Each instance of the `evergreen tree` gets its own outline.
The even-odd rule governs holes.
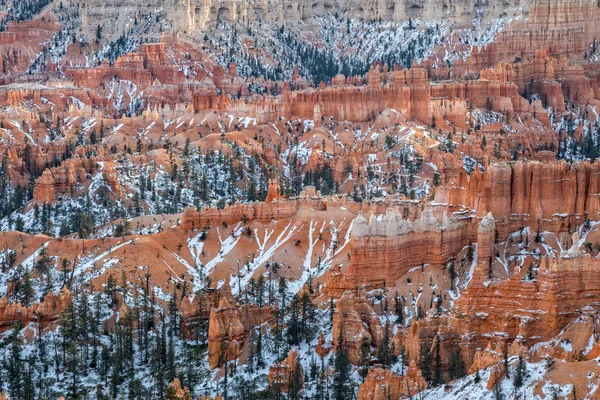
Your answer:
[[[343,336],[340,330],[337,350],[335,355],[334,368],[333,381],[332,396],[334,400],[346,400],[351,398],[352,394],[352,389],[350,379],[350,364],[346,348],[344,344]]]
[[[290,400],[294,400],[298,399],[298,392],[300,391],[302,384],[302,366],[298,357],[296,361],[295,370],[292,376],[288,392]]]
[[[364,382],[365,379],[368,372],[368,368],[370,363],[371,354],[371,345],[368,338],[363,336],[361,343],[359,357],[359,363],[360,373]]]
[[[419,362],[419,366],[422,372],[423,377],[428,384],[431,384],[433,381],[432,372],[432,368],[433,358],[432,351],[428,349],[421,346]]]
[[[504,396],[501,389],[499,379],[496,378],[494,388],[494,399],[497,400],[504,400]]]
[[[72,341],[67,347],[66,368],[68,383],[68,393],[70,399],[80,399],[79,374],[81,373],[80,368],[80,357],[76,342]]]
[[[523,385],[526,372],[526,367],[525,362],[522,356],[523,355],[519,355],[518,362],[515,373],[513,377],[513,382],[516,388],[519,388]]]
[[[390,326],[387,320],[384,327],[384,336],[381,344],[378,349],[377,354],[378,361],[385,367],[388,367],[391,363],[392,359],[392,355],[390,351]]]
[[[22,347],[20,335],[22,325],[19,319],[14,325],[10,337],[10,350],[7,363],[7,372],[6,370],[8,388],[11,400],[12,399],[20,400],[24,398],[24,389],[23,385],[24,365],[21,357],[22,351]]]
[[[452,380],[460,378],[465,375],[465,364],[462,358],[461,352],[459,347],[456,348],[452,355],[451,360],[450,366],[451,378]]]
[[[509,374],[509,367],[508,354],[508,350],[509,349],[505,348],[503,354],[503,361],[506,373],[506,377],[510,377]]]
[[[404,302],[400,297],[398,293],[396,293],[394,299],[395,304],[394,305],[394,311],[397,316],[396,323],[402,325],[404,322]]]
[[[434,378],[433,376],[434,382],[435,385],[440,385],[444,383],[444,380],[442,366],[440,350],[440,342],[439,337],[436,341],[435,350],[434,376]]]
[[[300,335],[299,312],[299,302],[298,295],[294,294],[290,304],[290,317],[288,321],[286,333],[287,340],[289,345],[294,346],[300,344]]]
[[[308,292],[304,292],[301,298],[300,303],[301,312],[300,325],[300,330],[302,339],[308,343],[312,340],[315,330],[315,323],[317,318],[315,311],[315,306],[312,301]]]

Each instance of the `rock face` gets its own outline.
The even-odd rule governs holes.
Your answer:
[[[41,177],[38,178],[34,187],[33,200],[38,203],[51,202],[55,202],[59,196],[76,197],[78,186],[87,183],[89,175],[101,172],[103,180],[108,184],[111,189],[113,194],[118,198],[123,197],[123,190],[116,176],[112,162],[94,158],[75,158],[67,160],[57,167],[53,168],[45,169]]]
[[[503,349],[495,348],[497,349],[492,349],[490,342],[487,347],[483,350],[476,350],[470,369],[469,367],[469,373],[475,373],[475,372],[497,364],[503,361],[503,356],[504,352]]]
[[[543,358],[546,353],[567,359],[573,359],[575,353],[584,358],[591,352],[590,343],[595,343],[592,315],[598,312],[596,303],[591,300],[600,296],[596,275],[600,266],[598,260],[576,246],[563,252],[561,257],[544,256],[541,260],[536,280],[523,279],[524,274],[516,267],[508,279],[492,279],[489,270],[491,263],[496,262],[495,241],[497,221],[489,212],[480,222],[477,231],[477,262],[469,285],[456,301],[449,315],[440,317],[428,314],[427,318],[416,321],[404,332],[399,331],[394,341],[396,348],[403,345],[412,358],[424,348],[439,349],[442,360],[449,360],[453,351],[458,348],[471,373],[499,363],[505,351],[510,355],[527,354],[527,349],[538,343],[556,340],[536,357]],[[505,375],[501,365],[495,371],[497,376],[491,384]],[[573,240],[577,243],[580,237],[574,233]]]
[[[186,387],[182,388],[179,379],[175,378],[171,384],[170,384],[168,389],[171,393],[171,399],[191,400],[192,396],[188,388]]]
[[[236,304],[231,293],[228,283],[225,283],[220,292],[220,298],[218,307],[212,307],[210,311],[208,337],[208,359],[211,369],[217,368],[227,361],[235,360],[240,357],[246,339],[252,329],[259,326],[270,318],[271,312],[267,309],[261,309],[257,306],[244,306]]]
[[[443,354],[458,345],[464,359],[472,372],[497,363],[505,350],[511,355],[523,354],[536,343],[550,341],[556,337],[569,344],[565,346],[557,344],[545,350],[547,354],[552,354],[569,359],[574,356],[572,349],[578,349],[580,357],[590,352],[589,340],[593,340],[591,316],[597,312],[597,304],[590,300],[600,296],[597,279],[599,265],[598,260],[583,252],[564,251],[563,256],[556,259],[547,256],[542,259],[537,280],[523,280],[517,267],[507,280],[490,280],[488,274],[488,264],[493,258],[495,220],[489,215],[481,221],[478,231],[478,262],[468,287],[457,300],[447,321],[443,322],[438,318],[422,320],[412,325],[403,342],[410,354],[416,354],[424,343],[428,346],[436,340],[440,341]],[[497,376],[502,377],[503,371],[497,370]]]
[[[274,220],[289,219],[295,215],[301,208],[319,210],[325,210],[327,206],[327,202],[323,200],[306,201],[298,199],[289,201],[269,203],[242,204],[226,207],[220,211],[216,208],[212,208],[201,211],[196,211],[192,209],[186,209],[182,216],[180,227],[185,230],[203,228],[211,225],[216,226],[223,224],[233,224],[242,220],[251,221],[255,220],[260,222],[267,223]]]
[[[50,19],[46,20],[37,19],[30,21],[10,21],[0,34],[0,53],[2,56],[0,59],[0,69],[4,75],[25,73],[31,65],[32,60],[31,55],[39,53],[42,48],[44,43],[51,39],[54,34],[60,30],[60,25]],[[53,64],[49,61],[48,70],[53,70]]]
[[[470,222],[455,222],[442,215],[442,223],[434,216],[433,210],[425,210],[417,221],[404,220],[401,214],[389,208],[385,215],[376,216],[372,215],[368,221],[359,214],[353,224],[351,262],[346,273],[336,270],[331,274],[326,286],[326,293],[330,296],[338,297],[346,290],[351,290],[357,287],[374,288],[383,288],[386,283],[392,285],[412,268],[426,264],[441,266],[452,258],[473,239],[473,228]]]
[[[324,17],[335,10],[345,18],[359,19],[371,21],[379,20],[388,21],[404,21],[410,18],[432,21],[451,17],[462,25],[469,24],[474,18],[481,17],[488,19],[497,18],[506,13],[516,16],[519,7],[526,7],[530,5],[514,1],[503,3],[496,1],[482,3],[423,0],[416,2],[406,0],[395,2],[378,2],[374,3],[363,0],[353,1],[339,0],[320,2],[293,1],[289,0],[273,3],[264,0],[258,1],[239,1],[229,0],[221,2],[213,0],[186,0],[182,2],[171,0],[164,2],[154,0],[147,2],[141,7],[139,3],[129,0],[125,1],[112,1],[106,6],[93,2],[85,9],[84,20],[94,20],[100,18],[107,20],[121,21],[127,9],[136,8],[144,13],[164,7],[166,17],[174,26],[176,30],[188,32],[200,31],[215,26],[218,22],[243,23],[260,19],[266,22],[289,23],[310,22],[315,17]]]
[[[267,196],[265,200],[266,203],[270,203],[277,200],[281,199],[280,187],[279,182],[275,179],[270,179],[268,185],[268,192]]]
[[[71,295],[68,289],[63,288],[59,294],[55,295],[51,292],[47,294],[44,300],[29,307],[25,307],[19,303],[14,303],[10,304],[7,297],[0,298],[0,333],[11,329],[16,321],[20,320],[24,326],[31,322],[40,323],[42,327],[47,327],[51,324],[59,319],[62,312],[71,301]]]
[[[278,387],[281,392],[289,393],[293,379],[298,379],[298,385],[297,389],[302,389],[304,386],[304,378],[302,368],[298,369],[298,353],[296,349],[292,349],[286,358],[282,362],[277,363],[270,367],[268,377],[269,386],[272,388]],[[297,370],[299,375],[295,377]]]
[[[478,274],[474,275],[474,279],[464,295],[457,301],[451,325],[457,334],[475,334],[472,338],[473,347],[485,348],[490,336],[494,338],[494,332],[505,332],[508,336],[497,340],[511,342],[516,338],[529,347],[538,342],[548,340],[554,337],[575,318],[581,315],[583,307],[597,307],[589,299],[600,296],[596,280],[599,264],[589,256],[584,257],[555,259],[544,258],[537,281],[521,281],[518,271],[509,279],[484,285]],[[570,301],[562,300],[567,292]]]
[[[358,362],[361,344],[364,338],[371,344],[375,346],[380,343],[384,335],[384,330],[378,316],[364,296],[360,294],[356,295],[350,292],[346,292],[337,302],[333,322],[332,332],[334,350],[340,346],[347,350],[350,362],[356,365]],[[343,343],[339,343],[341,339]]]
[[[323,332],[320,333],[320,334],[318,343],[315,349],[315,352],[321,357],[325,357],[329,354],[332,349],[330,344],[327,344],[324,337]]]
[[[376,368],[369,370],[368,374],[365,380],[358,388],[358,400],[382,400],[408,398],[418,393],[427,388],[427,384],[422,375],[421,371],[417,366],[415,361],[412,360],[404,376],[400,376],[388,369]]]
[[[382,74],[380,66],[376,66],[369,72],[375,82],[368,86],[347,85],[289,92],[285,92],[280,96],[269,101],[262,99],[252,99],[244,102],[232,101],[223,97],[213,97],[207,98],[206,94],[199,92],[194,94],[194,108],[196,112],[212,108],[249,111],[256,116],[259,122],[275,122],[281,117],[288,119],[295,117],[320,121],[323,115],[332,116],[339,120],[367,121],[387,108],[401,110],[411,118],[415,118],[427,124],[431,123],[431,114],[429,85],[427,79],[427,71],[423,69],[405,69]],[[384,79],[391,83],[381,86]],[[360,103],[360,107],[355,106]]]
[[[540,225],[541,229],[558,232],[566,230],[567,225],[574,226],[582,222],[585,215],[597,215],[600,210],[600,181],[599,176],[600,164],[578,163],[570,164],[562,162],[552,164],[529,161],[492,164],[487,166],[485,172],[475,171],[469,176],[464,170],[459,171],[458,176],[436,190],[436,202],[452,204],[461,204],[476,211],[478,215],[483,216],[489,212],[496,216],[500,216],[497,229],[502,236],[517,230],[522,226],[535,226]]]

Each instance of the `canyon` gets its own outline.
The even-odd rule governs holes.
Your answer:
[[[600,213],[600,4],[596,0],[472,1],[232,1],[194,0],[85,2],[34,0],[23,2],[8,0],[0,3],[0,328],[7,351],[0,355],[0,395],[21,398],[26,385],[36,398],[236,398],[481,399],[516,398],[563,399],[599,397]]]

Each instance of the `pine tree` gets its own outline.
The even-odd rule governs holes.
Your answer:
[[[421,348],[419,362],[419,366],[422,372],[423,377],[428,384],[432,384],[432,375],[431,370],[432,368],[433,358],[431,350],[424,348],[422,345]]]
[[[66,368],[68,378],[68,391],[70,399],[76,399],[80,398],[79,378],[80,370],[80,364],[79,362],[80,356],[77,348],[76,341],[71,341],[67,349]]]
[[[474,259],[474,248],[472,244],[473,243],[469,243],[467,250],[466,257],[469,263],[472,263]]]
[[[371,355],[371,345],[367,337],[363,336],[361,343],[359,357],[359,363],[360,373],[364,382],[365,379],[368,372],[368,368],[370,363]]]
[[[31,301],[34,294],[34,291],[29,271],[28,268],[24,270],[21,280],[18,282],[17,291],[18,299],[25,307],[29,307],[31,305]]]
[[[274,313],[275,322],[275,326],[273,330],[273,338],[275,350],[276,357],[277,361],[281,361],[281,346],[284,338],[282,328],[282,320],[284,315],[283,310],[277,309]]]
[[[508,354],[508,350],[509,349],[505,348],[503,354],[503,361],[506,373],[506,377],[510,377],[509,372],[509,367]]]
[[[302,339],[309,343],[313,336],[314,330],[313,324],[316,322],[315,307],[312,301],[308,292],[304,292],[301,298],[301,309],[300,330]]]
[[[83,347],[83,353],[85,361],[82,365],[84,375],[87,374],[87,360],[89,360],[89,345],[90,319],[90,311],[88,295],[84,291],[81,295],[79,299],[78,310],[78,323],[79,329],[80,341]]]
[[[19,400],[23,398],[23,377],[24,369],[23,362],[21,358],[22,346],[20,338],[20,334],[22,325],[19,319],[13,326],[12,332],[10,336],[10,351],[6,373],[8,388],[11,399],[15,399]]]
[[[260,275],[257,282],[257,304],[261,309],[264,305],[264,293],[265,283],[264,276]]]
[[[495,379],[496,377],[494,388],[494,399],[497,400],[504,400],[504,396],[500,387],[499,380],[496,376]]]
[[[291,380],[288,393],[291,400],[295,400],[298,399],[298,393],[302,386],[302,366],[298,357],[296,361],[295,370]]]
[[[34,384],[34,363],[35,359],[31,356],[28,360],[28,367],[25,372],[23,379],[23,400],[36,400],[36,388]]]
[[[38,256],[37,260],[35,264],[35,269],[41,274],[48,274],[50,268],[52,263],[52,260],[49,255],[46,247],[43,247]]]
[[[98,23],[96,31],[96,43],[99,43],[102,38],[102,28]]]
[[[257,337],[255,329],[251,329],[250,337],[248,345],[247,366],[249,372],[253,374],[255,366],[256,358],[256,345]]]
[[[436,341],[435,350],[434,376],[434,384],[436,385],[440,385],[444,383],[444,380],[442,366],[440,350],[440,342],[439,337]]]
[[[300,344],[300,338],[299,311],[299,302],[298,295],[294,294],[290,304],[290,317],[287,324],[286,336],[289,345],[294,346]]]
[[[338,342],[338,346],[335,357],[334,365],[333,386],[332,390],[333,390],[332,396],[334,400],[346,400],[350,398],[352,394],[352,389],[350,383],[350,364],[346,348],[344,344],[343,336],[340,330],[340,334]]]
[[[333,299],[334,298],[330,298],[330,302],[329,313],[330,324],[333,325],[333,321],[335,312],[335,305]]]
[[[523,355],[519,355],[518,362],[515,373],[513,379],[514,384],[516,388],[520,388],[523,385],[526,372],[526,367],[525,362],[522,356]]]
[[[455,280],[457,276],[454,264],[454,262],[450,262],[448,269],[450,277],[450,283],[451,283],[450,288],[451,290],[455,290],[454,289]]]
[[[263,359],[262,356],[262,329],[259,329],[259,332],[256,345],[256,349],[257,365],[259,367],[263,367],[264,365]]]
[[[434,171],[433,182],[434,187],[436,187],[440,186],[441,180],[439,172],[436,171],[435,173]]]
[[[385,367],[388,367],[391,363],[390,342],[390,328],[389,323],[387,320],[384,327],[384,336],[381,344],[378,349],[377,354],[378,361]]]
[[[462,358],[461,352],[458,346],[452,354],[451,363],[451,376],[452,380],[460,378],[465,375],[465,364]]]
[[[395,303],[394,308],[395,313],[397,317],[396,323],[402,325],[404,322],[404,303],[397,292],[396,293],[394,299]]]

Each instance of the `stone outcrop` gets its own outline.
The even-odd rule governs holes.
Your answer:
[[[167,393],[169,393],[169,398],[174,399],[188,400],[192,400],[192,395],[187,387],[181,387],[181,382],[176,377],[171,383],[167,389]]]
[[[230,0],[225,1],[207,0],[189,0],[181,2],[171,0],[166,2],[155,0],[149,1],[142,6],[130,0],[115,3],[111,3],[111,7],[103,7],[98,3],[92,3],[84,12],[84,20],[104,19],[124,22],[123,15],[127,9],[134,7],[143,11],[154,10],[164,7],[166,17],[176,30],[189,33],[201,31],[216,26],[218,22],[246,24],[251,21],[259,20],[276,23],[299,23],[312,24],[315,17],[324,17],[336,10],[342,18],[360,19],[368,21],[405,21],[409,18],[434,21],[451,18],[461,25],[469,25],[474,18],[481,17],[488,21],[504,15],[520,15],[523,11],[518,8],[529,8],[529,3],[525,4],[515,1],[504,3],[493,1],[484,4],[429,0],[414,2],[408,0],[389,3],[383,2],[372,3],[365,0],[350,2],[342,0],[319,2],[294,1],[288,0],[271,4],[264,0],[251,2]]]
[[[517,269],[509,279],[484,283],[488,273],[474,274],[473,281],[457,301],[448,325],[448,331],[457,336],[468,335],[470,338],[463,348],[468,350],[464,356],[468,364],[477,359],[475,350],[486,348],[490,340],[500,343],[510,344],[516,339],[523,345],[530,347],[539,342],[548,341],[555,337],[574,320],[597,309],[597,305],[592,299],[600,297],[597,275],[600,265],[597,260],[587,255],[577,257],[553,259],[546,256],[542,261],[537,281],[522,280]]]
[[[65,161],[59,167],[45,169],[41,177],[38,178],[34,187],[33,200],[38,203],[51,202],[55,202],[59,196],[76,197],[78,186],[88,182],[88,175],[101,172],[103,180],[107,183],[113,193],[117,198],[121,198],[124,192],[119,182],[112,162],[96,158],[74,158]]]
[[[186,209],[182,216],[180,227],[185,230],[203,228],[209,226],[217,226],[224,223],[229,224],[233,224],[243,220],[248,221],[257,221],[267,223],[276,220],[291,219],[301,207],[323,211],[327,206],[327,202],[322,200],[317,200],[313,202],[305,202],[301,200],[291,200],[289,201],[268,203],[240,204],[226,207],[220,211],[216,208],[211,208],[200,211],[196,211],[190,208]]]
[[[208,337],[208,359],[211,369],[217,368],[226,362],[239,358],[243,348],[251,330],[269,320],[271,313],[269,309],[262,309],[255,305],[238,305],[233,298],[229,285],[226,282],[220,290],[220,297],[218,307],[212,307],[210,311]]]
[[[298,361],[298,353],[296,349],[292,349],[284,360],[271,366],[269,370],[268,378],[269,386],[273,388],[277,387],[281,392],[288,393],[290,392],[290,387],[294,379],[297,379],[298,389],[302,389],[304,386],[304,378],[302,369]],[[297,369],[299,365],[301,369]],[[299,375],[295,375],[297,371]]]
[[[58,320],[63,311],[71,301],[71,294],[67,288],[63,288],[56,296],[51,292],[47,294],[43,300],[28,307],[23,306],[21,303],[9,303],[7,296],[0,299],[0,333],[11,329],[16,321],[20,320],[24,326],[31,322],[39,323],[40,326],[47,327]]]
[[[433,210],[425,210],[416,221],[406,220],[393,209],[389,209],[385,215],[371,215],[369,221],[361,215],[355,219],[352,232],[352,240],[351,261],[347,271],[334,270],[327,281],[326,292],[329,296],[338,297],[346,290],[351,290],[357,287],[374,288],[383,288],[386,283],[392,285],[412,268],[425,264],[429,264],[440,267],[452,258],[474,238],[473,226],[469,220],[458,222],[452,220],[443,214],[440,222],[434,215]]]
[[[319,338],[317,346],[315,348],[315,352],[321,357],[325,357],[329,354],[332,349],[332,346],[326,342],[324,337],[323,332],[321,332]]]
[[[474,373],[477,371],[481,370],[499,363],[503,361],[503,357],[504,351],[501,349],[492,349],[490,341],[487,347],[483,350],[477,350],[474,355],[473,360],[469,369],[469,373]]]
[[[196,112],[211,108],[232,110],[241,109],[256,116],[257,120],[262,123],[277,121],[280,116],[290,120],[293,116],[304,119],[321,120],[320,116],[324,115],[331,116],[338,120],[367,121],[384,110],[390,108],[400,110],[409,118],[413,118],[428,124],[431,123],[430,91],[426,70],[416,68],[392,71],[384,76],[377,75],[377,82],[381,82],[384,77],[392,82],[383,86],[379,84],[362,86],[348,85],[304,90],[300,91],[286,92],[280,96],[269,99],[260,98],[242,102],[231,102],[228,98],[216,97],[207,103],[207,97],[202,93],[195,93],[194,98],[194,108]],[[378,71],[380,67],[375,67],[374,71]],[[356,108],[357,102],[361,106]]]
[[[427,388],[427,384],[421,372],[413,359],[405,372],[405,376],[400,376],[388,369],[376,368],[369,370],[366,379],[358,388],[358,400],[376,400],[399,399],[409,398]]]
[[[280,186],[278,180],[274,179],[270,179],[268,185],[268,192],[267,196],[265,200],[265,203],[270,203],[274,201],[280,200],[282,197],[280,191]]]
[[[383,338],[384,334],[384,328],[381,324],[379,318],[364,295],[361,294],[355,295],[351,292],[347,292],[337,301],[333,321],[332,331],[333,341],[333,346],[335,350],[341,346],[347,350],[349,360],[354,364],[358,363],[360,349],[362,342],[365,338],[370,344],[375,345],[379,344]],[[341,339],[343,343],[339,343]]]
[[[497,363],[491,368],[490,375],[487,382],[486,386],[488,390],[491,390],[501,383],[505,376],[507,372],[504,363]]]
[[[538,226],[543,230],[558,232],[566,231],[569,226],[573,227],[583,222],[587,215],[596,217],[600,209],[600,163],[591,164],[586,162],[569,164],[564,162],[559,162],[551,164],[531,161],[520,161],[508,163],[489,163],[483,172],[476,170],[469,176],[464,170],[460,170],[454,179],[450,173],[448,182],[436,189],[436,202],[462,206],[475,210],[480,217],[490,212],[498,218],[497,227],[502,237],[524,226]]]

